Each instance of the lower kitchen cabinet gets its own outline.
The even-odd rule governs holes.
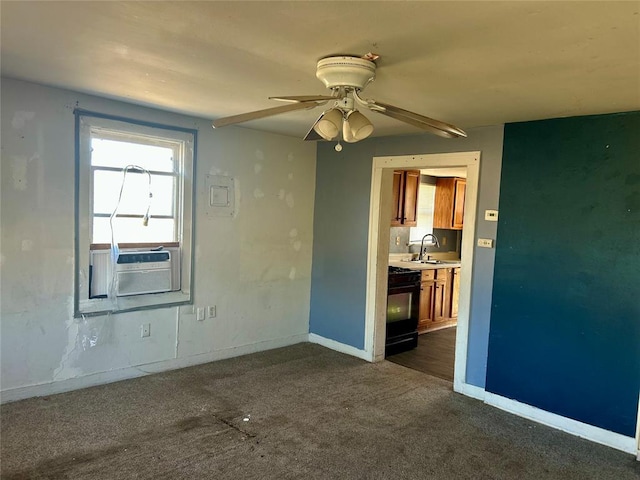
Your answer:
[[[434,316],[435,288],[435,274],[436,270],[423,270],[421,280],[420,304],[419,311],[418,331],[421,332],[425,330],[428,326],[432,324]]]
[[[440,268],[436,269],[423,270],[421,280],[420,307],[418,329],[419,333],[423,333],[428,331],[450,326],[454,326],[457,322],[459,287],[459,274],[460,268]]]
[[[452,277],[451,284],[452,282],[451,295],[451,299],[450,306],[451,310],[450,314],[452,318],[458,318],[458,311],[460,284],[460,268],[452,268]]]

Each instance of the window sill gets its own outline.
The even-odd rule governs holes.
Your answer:
[[[119,249],[150,249],[162,247],[167,248],[180,246],[179,242],[155,242],[153,243],[119,243],[118,246]],[[105,250],[111,250],[111,244],[107,243],[91,243],[90,246],[90,251]]]
[[[175,291],[171,292],[136,295],[117,298],[117,305],[115,309],[111,299],[105,298],[95,298],[81,301],[78,309],[75,313],[75,317],[102,315],[120,313],[182,305],[191,303],[189,292]]]

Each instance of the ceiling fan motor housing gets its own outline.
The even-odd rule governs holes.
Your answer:
[[[316,75],[318,79],[322,81],[327,88],[331,89],[343,87],[350,87],[357,90],[361,90],[375,78],[375,74],[376,66],[374,62],[362,58],[347,56],[336,56],[324,58],[318,61]]]

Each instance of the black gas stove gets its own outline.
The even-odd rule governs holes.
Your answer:
[[[406,268],[401,267],[389,266],[388,269],[388,282],[389,286],[396,285],[413,284],[411,283],[420,282],[421,276],[421,272],[417,270],[413,270]]]
[[[389,266],[388,273],[388,286],[386,331],[385,356],[391,355],[415,348],[418,336],[417,329],[419,314],[419,306],[421,271],[399,267]]]
[[[417,271],[406,268],[393,266],[389,266],[388,268],[388,272],[391,276],[392,275],[403,273],[414,273]]]

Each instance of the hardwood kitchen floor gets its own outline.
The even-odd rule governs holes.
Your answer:
[[[456,335],[456,327],[451,327],[419,335],[417,348],[409,351],[387,357],[388,361],[446,380],[453,382],[454,372],[455,341]]]

